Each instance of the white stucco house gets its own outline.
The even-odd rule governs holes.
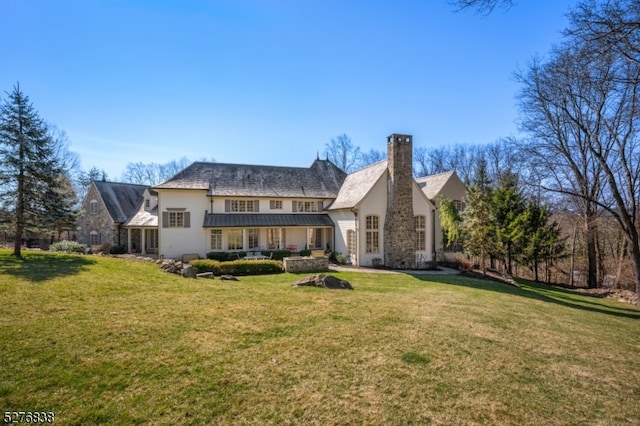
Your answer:
[[[442,239],[435,197],[440,193],[461,202],[464,198],[464,186],[454,172],[439,177],[414,179],[412,175],[412,136],[394,134],[387,138],[388,159],[369,166],[348,175],[328,160],[316,159],[309,168],[199,162],[195,162],[165,182],[141,191],[139,206],[121,226],[127,233],[127,249],[170,258],[179,258],[186,254],[198,254],[201,258],[214,251],[255,251],[321,249],[344,254],[354,265],[367,266],[382,265],[397,268],[415,268],[434,260]]]

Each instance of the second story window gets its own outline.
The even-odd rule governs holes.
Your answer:
[[[230,199],[226,199],[225,202],[225,212],[233,212],[237,213],[242,212],[259,212],[259,200]]]
[[[98,214],[99,210],[98,200],[91,200],[89,204],[89,213],[92,214]]]
[[[187,209],[167,209],[169,210],[162,213],[162,228],[190,228],[190,212],[184,211]]]

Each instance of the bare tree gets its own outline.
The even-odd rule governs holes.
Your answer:
[[[343,134],[338,136],[325,145],[325,150],[324,152],[327,158],[339,168],[348,173],[353,172],[357,168],[360,155],[360,148],[354,144],[350,138],[345,134]]]
[[[490,14],[498,7],[502,7],[508,10],[515,4],[515,0],[450,0],[449,3],[455,7],[457,11],[461,11],[469,9],[475,9],[478,13],[486,16]]]
[[[521,94],[521,105],[524,116],[523,127],[535,137],[530,151],[541,163],[546,164],[550,176],[548,188],[569,195],[582,202],[588,230],[592,227],[599,208],[615,218],[628,241],[628,247],[634,266],[636,289],[640,296],[640,237],[638,231],[638,220],[640,196],[640,144],[638,128],[640,117],[640,62],[630,58],[623,45],[629,40],[638,40],[639,25],[628,25],[618,38],[608,33],[612,27],[604,24],[602,36],[596,36],[595,27],[581,28],[595,16],[618,21],[620,12],[625,15],[624,21],[639,22],[638,6],[632,7],[631,0],[613,0],[599,7],[594,1],[581,2],[571,16],[571,24],[565,42],[553,51],[548,62],[534,61],[527,74],[519,75],[524,87]],[[610,42],[622,44],[604,46]]]

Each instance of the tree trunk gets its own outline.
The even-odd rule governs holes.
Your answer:
[[[587,268],[588,272],[587,277],[587,282],[588,288],[597,288],[597,252],[596,250],[597,226],[595,222],[595,216],[593,213],[589,212],[586,217],[587,262]]]
[[[577,233],[577,225],[574,225],[572,244],[570,263],[569,276],[569,285],[572,287],[576,286],[575,285],[574,279],[575,259],[575,248]]]

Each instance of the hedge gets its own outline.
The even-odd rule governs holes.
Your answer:
[[[196,269],[198,273],[211,272],[215,275],[232,275],[236,276],[253,275],[260,275],[281,273],[284,271],[282,262],[278,260],[239,260],[222,262],[210,259],[191,260],[190,264]]]
[[[242,258],[246,256],[246,251],[235,252],[216,251],[214,252],[210,252],[206,254],[207,259],[216,260],[221,262],[234,261]],[[291,251],[287,250],[269,250],[260,252],[267,257],[271,256],[271,260],[283,260],[283,258],[291,256]]]

